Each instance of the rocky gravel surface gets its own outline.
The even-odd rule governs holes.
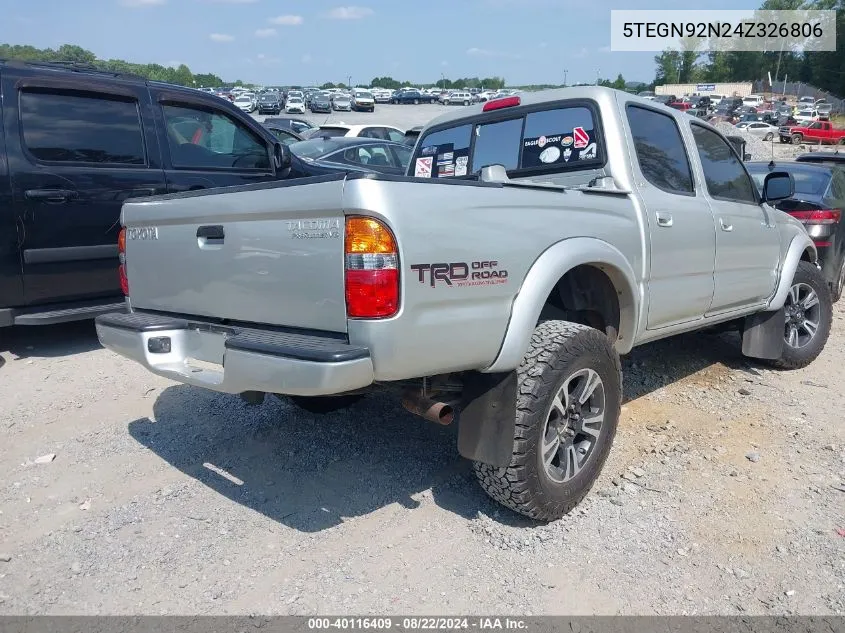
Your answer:
[[[787,161],[792,160],[798,155],[814,151],[838,151],[835,146],[806,143],[797,144],[781,143],[776,135],[772,141],[765,141],[726,122],[715,123],[716,128],[724,134],[742,137],[746,142],[746,152],[751,154],[751,161]]]
[[[822,357],[806,370],[779,373],[742,359],[735,335],[697,333],[637,349],[623,362],[626,398],[617,439],[604,472],[589,497],[567,517],[550,524],[535,524],[496,505],[483,494],[455,448],[455,429],[427,424],[384,397],[371,396],[347,411],[319,418],[274,398],[252,408],[233,397],[177,385],[99,348],[90,323],[0,332],[0,443],[0,614],[385,614],[462,613],[565,614],[845,614],[845,397],[839,384],[845,356],[845,309],[839,306],[832,336]]]

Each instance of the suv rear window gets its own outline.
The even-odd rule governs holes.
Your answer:
[[[132,101],[62,93],[23,91],[20,95],[20,113],[24,143],[27,149],[37,160],[52,162],[71,162],[132,165],[144,165],[146,161],[143,137],[137,103]]]
[[[429,133],[421,140],[414,164],[413,176],[430,178],[463,176],[480,172],[482,167],[501,163],[508,171],[528,173],[559,172],[595,167],[603,161],[602,149],[592,109],[586,105],[572,105],[528,113],[524,115],[439,130]],[[503,110],[502,118],[509,114]]]

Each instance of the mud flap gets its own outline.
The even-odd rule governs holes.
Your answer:
[[[463,396],[459,419],[458,442],[459,453],[465,458],[499,467],[507,467],[510,463],[513,451],[515,427],[515,415],[517,392],[517,376],[515,371],[485,374],[477,372],[469,372],[464,375]]]
[[[771,312],[759,312],[745,318],[743,326],[742,343],[742,354],[748,357],[762,359],[779,359],[783,353],[784,339],[785,315],[784,308]]]

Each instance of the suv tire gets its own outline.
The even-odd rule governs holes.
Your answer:
[[[829,336],[832,322],[832,301],[830,287],[819,270],[811,262],[800,261],[797,269],[785,304],[786,316],[786,323],[784,327],[784,347],[780,358],[769,361],[773,366],[783,369],[795,369],[805,367],[818,357],[825,345]]]
[[[605,334],[588,326],[562,321],[545,321],[536,327],[527,352],[518,369],[518,389],[513,450],[510,464],[505,469],[474,461],[474,471],[482,487],[490,497],[512,510],[534,519],[548,521],[557,519],[566,514],[586,496],[604,465],[615,435],[621,408],[621,368],[618,354]]]

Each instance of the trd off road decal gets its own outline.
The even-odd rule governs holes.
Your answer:
[[[507,270],[500,268],[499,262],[494,260],[487,260],[483,261],[421,264],[410,265],[410,269],[417,273],[418,283],[431,285],[431,287],[442,286],[466,287],[470,286],[497,285],[507,283],[508,277]]]

